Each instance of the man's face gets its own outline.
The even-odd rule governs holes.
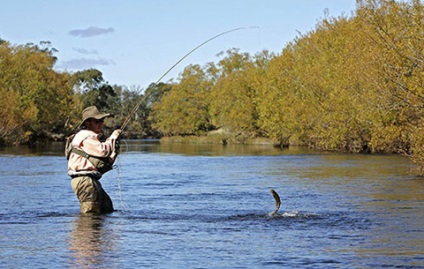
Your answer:
[[[91,120],[88,120],[86,125],[87,129],[88,129],[98,134],[101,132],[104,122],[104,120],[102,119],[98,120],[94,119],[89,119]]]

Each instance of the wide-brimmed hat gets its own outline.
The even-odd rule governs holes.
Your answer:
[[[85,121],[92,118],[98,120],[103,119],[111,115],[109,114],[111,113],[102,113],[98,110],[96,106],[92,106],[85,108],[82,113],[82,121],[80,125],[81,127]]]

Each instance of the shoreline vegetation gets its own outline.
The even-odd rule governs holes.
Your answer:
[[[100,71],[93,68],[72,73],[55,71],[54,67],[57,59],[51,42],[43,41],[38,44],[13,45],[0,37],[0,145],[34,144],[49,140],[60,141],[75,131],[80,122],[80,114],[84,107],[95,105],[102,111],[114,113],[114,117],[107,119],[105,135],[119,127],[140,100],[144,100],[123,132],[124,139],[161,138],[163,142],[232,144],[264,143],[283,148],[292,145],[321,150],[360,153],[392,153],[404,155],[424,169],[424,3],[419,0],[400,1],[388,0],[357,0],[356,10],[348,16],[332,17],[326,11],[311,31],[299,34],[293,41],[283,46],[280,53],[272,53],[266,50],[251,55],[232,48],[218,54],[216,62],[186,66],[177,79],[156,85],[152,83],[147,89],[108,84]]]
[[[220,130],[216,131],[212,131],[206,134],[202,135],[176,136],[162,137],[160,140],[161,143],[170,143],[193,144],[208,144],[225,145],[229,144],[252,145],[267,145],[275,147],[282,147],[277,140],[265,137],[254,137],[244,134],[239,133],[235,134]],[[290,145],[286,145],[287,147]],[[294,146],[294,144],[291,145]]]

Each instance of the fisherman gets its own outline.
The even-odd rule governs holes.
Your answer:
[[[68,160],[68,174],[72,179],[71,184],[72,188],[80,202],[80,213],[108,213],[114,211],[112,200],[102,187],[99,181],[104,173],[111,170],[118,154],[117,145],[117,140],[121,132],[120,128],[116,130],[103,143],[98,138],[104,124],[104,119],[111,115],[108,113],[101,113],[96,106],[90,106],[83,110],[82,115],[82,121],[80,125],[81,130],[76,134],[68,144],[65,150]]]

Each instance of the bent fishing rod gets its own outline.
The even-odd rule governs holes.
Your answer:
[[[223,35],[228,34],[232,32],[237,31],[244,29],[251,28],[260,28],[256,26],[251,26],[249,27],[241,27],[226,31],[212,37],[208,39],[194,48],[186,54],[167,70],[157,81],[149,86],[152,89],[157,86],[162,79],[173,69],[181,62],[191,54],[204,45],[213,40]],[[151,92],[145,94],[135,106],[125,120],[122,125],[120,129],[123,131],[127,126],[131,118],[135,113],[138,109],[142,103],[149,95],[152,91],[149,91]]]

